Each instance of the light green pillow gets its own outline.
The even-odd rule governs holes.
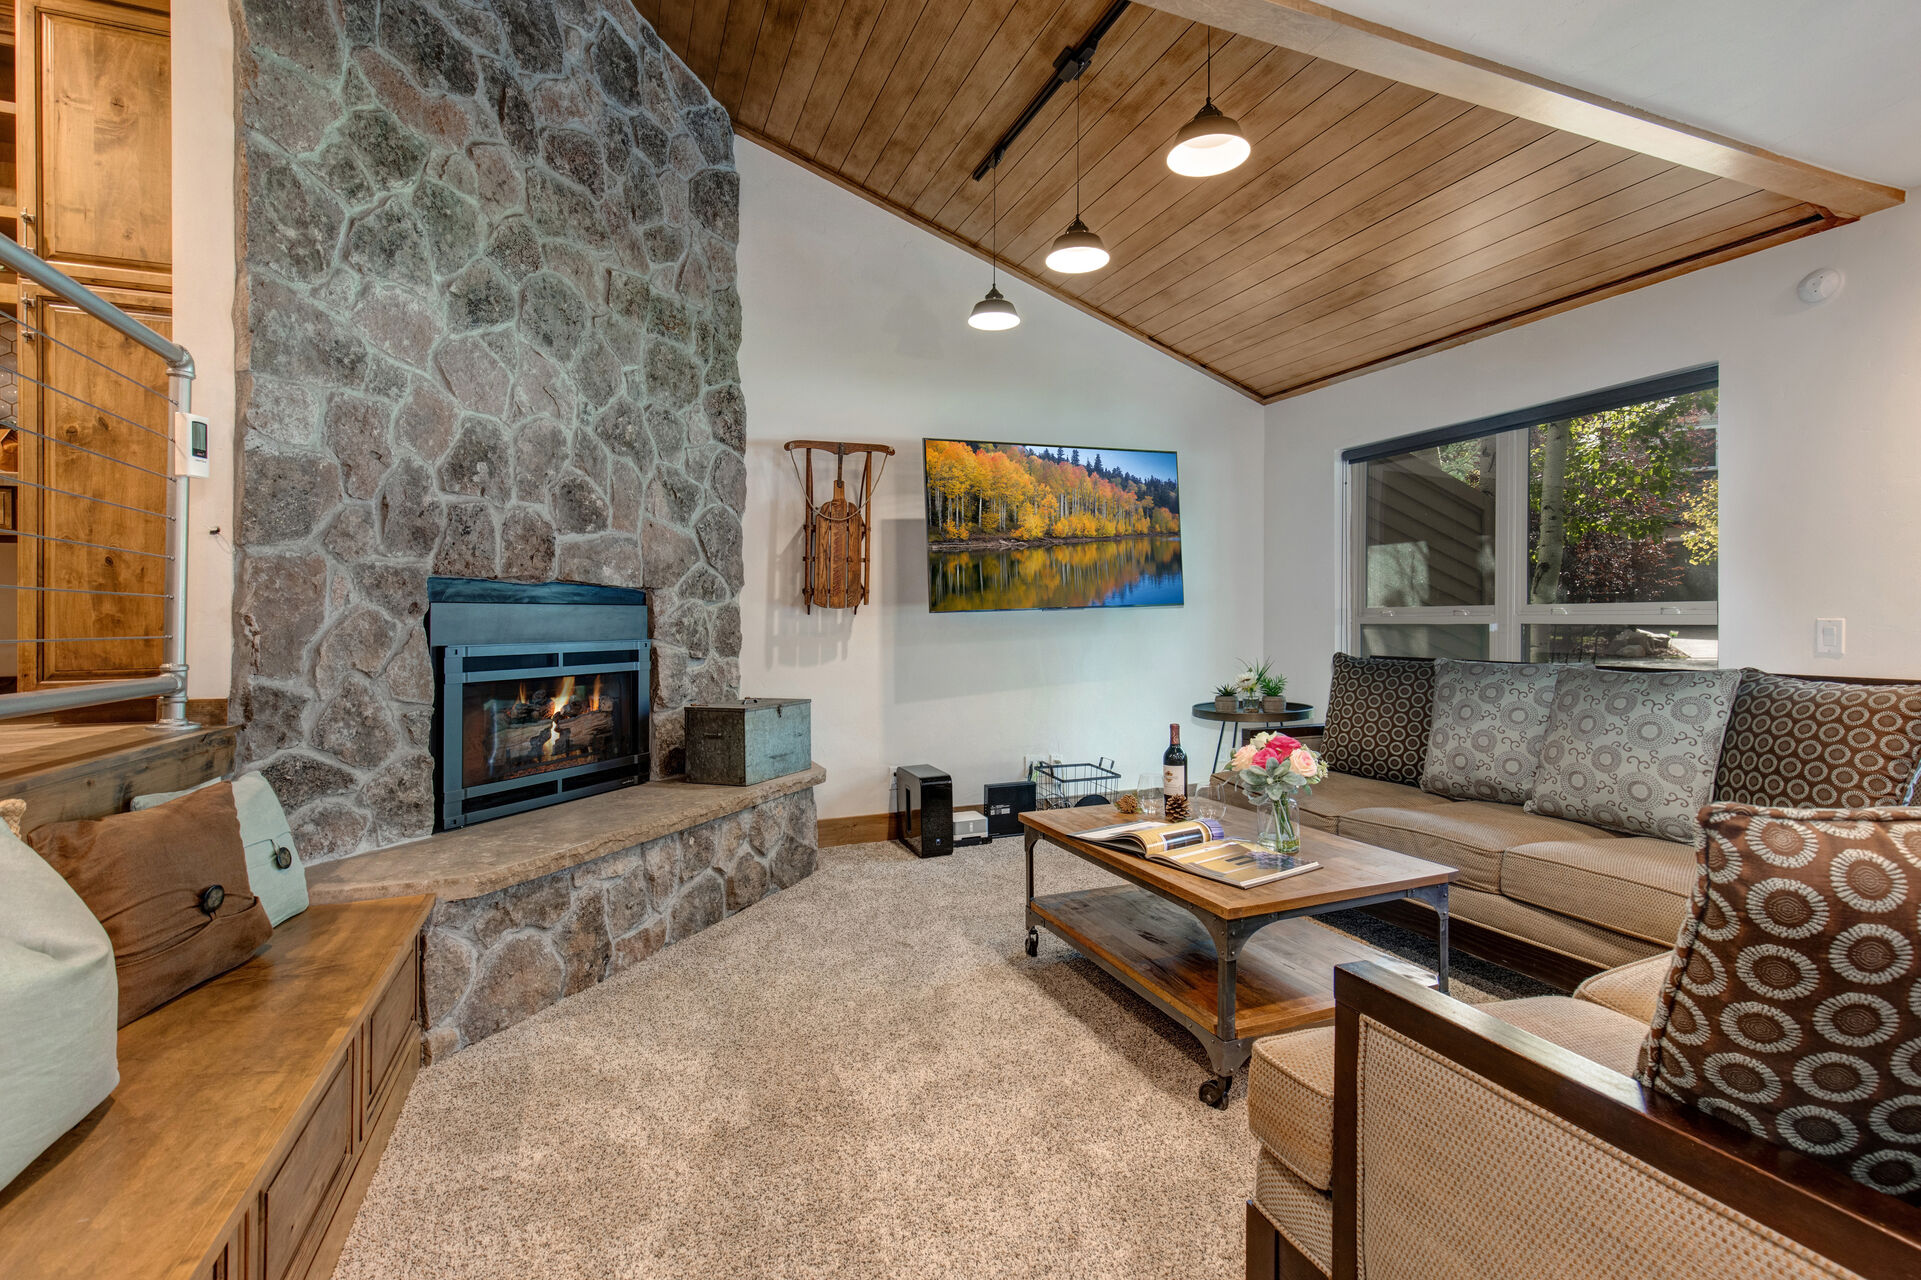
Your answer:
[[[305,910],[309,904],[303,866],[298,856],[288,820],[270,784],[259,772],[241,774],[231,784],[246,856],[249,887],[262,904],[271,923],[275,926]],[[151,808],[210,786],[222,784],[217,780],[187,790],[136,796],[130,807],[136,811]]]
[[[0,1187],[10,1182],[43,1151],[108,1096],[118,1084],[117,1057],[118,989],[112,945],[103,927],[61,875],[12,833],[0,829],[0,1002],[0,1144]]]

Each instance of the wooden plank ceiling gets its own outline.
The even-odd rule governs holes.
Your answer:
[[[1214,35],[1213,96],[1253,143],[1252,159],[1227,175],[1196,180],[1171,174],[1162,159],[1174,133],[1204,101],[1204,26],[1134,3],[1103,41],[1081,88],[1081,210],[1114,255],[1107,269],[1078,277],[1048,271],[1042,259],[1074,212],[1074,88],[1063,89],[1011,147],[1000,170],[999,251],[1014,273],[1262,400],[1270,400],[1849,220],[1805,202],[1240,36]],[[970,173],[1050,76],[1055,55],[1083,38],[1110,0],[636,0],[643,14],[731,112],[738,132],[983,255],[989,240],[989,188]],[[971,299],[954,299],[957,325]]]

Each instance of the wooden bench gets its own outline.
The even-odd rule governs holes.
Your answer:
[[[319,1280],[329,1275],[419,1065],[420,937],[433,897],[410,897],[313,907],[279,927],[265,950],[242,965],[120,1030],[120,1084],[113,1095],[0,1193],[0,1275],[10,1280],[175,1280]]]

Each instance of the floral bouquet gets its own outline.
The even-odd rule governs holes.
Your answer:
[[[1230,764],[1240,786],[1250,799],[1272,817],[1271,825],[1264,823],[1260,843],[1281,853],[1292,854],[1299,851],[1299,836],[1295,810],[1299,796],[1326,779],[1329,770],[1318,754],[1283,732],[1260,733],[1234,752]]]

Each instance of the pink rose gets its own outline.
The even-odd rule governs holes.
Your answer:
[[[1264,769],[1270,764],[1283,759],[1287,757],[1287,752],[1281,749],[1275,743],[1271,742],[1254,752],[1251,763],[1255,767]]]
[[[1295,752],[1303,749],[1303,744],[1297,740],[1286,734],[1276,732],[1269,737],[1267,745],[1278,749],[1281,753],[1290,755]]]
[[[1318,771],[1319,763],[1313,753],[1304,747],[1297,746],[1289,755],[1289,765],[1293,772],[1304,777],[1313,777]]]

